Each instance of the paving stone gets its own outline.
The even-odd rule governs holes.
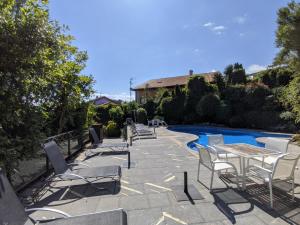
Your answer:
[[[98,204],[97,203],[96,211],[98,212],[102,211],[106,211],[116,209],[120,207],[119,205],[120,203],[120,197],[108,197],[106,198],[101,198]]]
[[[170,204],[169,198],[167,194],[165,193],[161,193],[159,194],[148,194],[147,196],[149,200],[150,206],[151,207],[153,208],[158,207],[169,206]]]
[[[146,196],[144,195],[141,195],[137,196],[129,196],[121,197],[120,200],[120,207],[125,209],[128,210],[133,210],[149,208],[149,204]]]
[[[136,163],[136,167],[130,169],[122,168],[122,179],[119,192],[115,193],[94,192],[90,187],[82,186],[84,194],[88,194],[87,198],[78,199],[71,195],[67,195],[64,200],[59,200],[60,193],[59,189],[52,188],[40,197],[40,202],[35,206],[42,207],[49,207],[62,210],[73,215],[77,215],[121,208],[125,210],[128,216],[128,225],[162,225],[176,225],[186,223],[190,225],[227,225],[232,224],[232,216],[234,217],[236,224],[248,225],[285,224],[289,221],[300,225],[300,207],[294,204],[285,204],[285,202],[280,203],[280,215],[274,216],[267,207],[263,210],[254,204],[254,208],[244,213],[237,215],[226,216],[223,211],[214,204],[215,199],[208,189],[197,181],[198,155],[191,153],[186,146],[187,142],[196,139],[195,135],[169,131],[164,128],[157,129],[158,139],[144,140],[136,140],[130,148],[132,160]],[[171,188],[174,185],[179,185],[183,183],[183,172],[188,171],[188,183],[194,185],[205,199],[192,202],[177,202],[174,197]],[[93,167],[108,165],[120,165],[127,160],[126,156],[120,155],[112,155],[103,157],[92,157],[84,162]],[[210,182],[210,171],[201,166],[200,179],[208,187]],[[229,206],[235,211],[247,210],[250,204],[238,204]],[[215,175],[213,188],[226,188],[225,184]],[[79,181],[68,181],[61,185],[66,186],[75,184],[82,185]],[[106,143],[121,141],[117,139],[115,140],[105,140]],[[293,146],[291,150],[296,152],[300,149]],[[38,216],[51,216],[46,213],[42,213]],[[296,182],[300,182],[300,176],[296,176]],[[59,187],[54,182],[53,187]],[[103,180],[97,181],[101,185]],[[283,201],[290,201],[289,197]],[[237,186],[231,185],[234,189]],[[169,180],[172,176],[176,177]],[[300,170],[296,173],[300,174]]]
[[[128,220],[128,224],[131,225],[156,225],[162,216],[162,212],[160,208],[151,208],[153,209],[141,210],[132,210],[127,213]]]

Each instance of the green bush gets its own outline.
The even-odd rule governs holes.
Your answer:
[[[151,99],[147,101],[143,106],[143,107],[146,111],[147,112],[147,116],[149,119],[153,119],[154,118],[157,106],[157,104]]]
[[[136,114],[137,112],[137,122],[139,123],[146,124],[147,122],[147,111],[143,108],[138,108]]]
[[[278,112],[268,111],[249,111],[248,113],[244,114],[244,117],[246,124],[247,127],[259,129],[268,129],[275,128],[280,125],[281,121]]]
[[[120,137],[121,133],[121,131],[116,122],[112,121],[108,121],[108,123],[106,127],[105,128],[105,133],[107,137]]]
[[[159,107],[161,112],[164,116],[167,121],[166,122],[170,123],[172,119],[173,116],[172,115],[174,110],[172,106],[172,97],[167,97],[162,99]]]
[[[215,121],[216,113],[218,109],[220,106],[220,100],[218,96],[214,94],[210,94],[203,96],[196,106],[196,111],[202,120],[210,122],[214,122]]]
[[[110,119],[109,111],[112,107],[113,106],[109,104],[107,105],[102,105],[97,107],[96,110],[96,116],[95,118],[96,122],[102,123],[102,124],[106,125]]]
[[[208,84],[205,80],[203,76],[191,76],[189,79],[189,80],[186,87],[186,91],[185,110],[186,114],[192,113],[196,113],[196,106],[203,96],[209,93],[213,93],[214,91],[214,89],[212,85]]]
[[[224,124],[229,124],[229,119],[231,118],[232,114],[231,108],[230,105],[225,104],[227,103],[221,102],[219,107],[218,108],[216,112],[216,119],[215,119],[217,123]]]
[[[245,96],[243,100],[245,105],[248,109],[253,109],[260,108],[265,104],[267,95],[268,96],[271,95],[271,91],[270,90],[266,85],[255,83],[248,85],[245,88]]]
[[[124,114],[121,107],[120,106],[116,106],[116,107],[111,108],[109,111],[110,120],[112,120],[117,123],[118,127],[120,128],[124,122]]]
[[[242,116],[238,115],[235,115],[237,116],[233,116],[231,119],[230,117],[229,124],[231,127],[241,128],[246,126],[245,125],[244,118]]]
[[[286,67],[278,67],[280,68],[275,68],[262,71],[258,73],[258,80],[271,88],[273,88],[286,85],[290,82],[295,71],[290,68]]]

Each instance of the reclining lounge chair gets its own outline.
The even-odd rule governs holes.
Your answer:
[[[62,211],[56,209],[50,208],[37,208],[25,209],[20,201],[16,195],[8,180],[4,175],[2,170],[0,167],[0,224],[3,225],[68,225],[104,225],[127,225],[127,220],[125,212],[121,209],[117,209],[109,211],[88,214],[77,216],[72,216]],[[56,219],[51,219],[35,220],[29,216],[28,216],[27,212],[29,213],[35,211],[46,211],[51,212],[55,215],[61,217]]]
[[[127,153],[128,157],[128,168],[130,168],[131,161],[131,157],[129,148],[129,144],[127,142],[125,143],[119,143],[105,144],[101,143],[98,137],[94,128],[89,128],[89,131],[93,140],[92,145],[93,148],[92,149],[88,149],[85,154],[87,156],[85,157],[90,157],[103,154],[106,153]]]
[[[114,166],[90,167],[86,164],[82,163],[75,163],[67,164],[58,146],[54,141],[50,141],[44,145],[44,150],[54,169],[55,173],[55,178],[57,178],[61,181],[72,180],[80,180],[85,182],[89,184],[97,189],[104,189],[99,187],[95,186],[94,181],[98,181],[101,179],[107,178],[115,181],[115,188],[117,185],[117,181],[119,181],[121,177],[121,167],[113,165]],[[87,168],[72,168],[77,165],[78,166],[83,166]],[[79,194],[72,191],[72,193],[80,197],[84,197]],[[70,191],[70,185],[66,191]]]

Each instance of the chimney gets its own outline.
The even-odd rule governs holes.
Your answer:
[[[192,76],[193,74],[193,70],[189,70],[189,75]]]

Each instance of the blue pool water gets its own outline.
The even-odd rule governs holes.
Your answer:
[[[188,126],[178,126],[169,128],[171,130],[181,132],[189,133],[199,136],[198,140],[189,143],[188,145],[190,148],[196,150],[194,149],[195,145],[194,142],[198,143],[204,146],[207,146],[208,140],[207,135],[212,134],[221,134],[224,136],[224,140],[225,144],[240,143],[245,143],[257,146],[264,147],[264,144],[260,143],[256,141],[256,138],[261,137],[281,137],[286,138],[291,136],[292,135],[284,134],[278,134],[263,132],[249,130],[229,129],[216,127],[194,126],[186,127]]]

